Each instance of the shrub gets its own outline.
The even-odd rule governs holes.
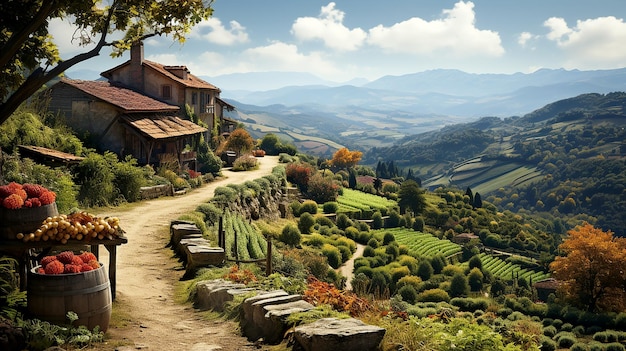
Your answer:
[[[313,167],[307,163],[297,162],[299,163],[290,163],[285,167],[286,173],[286,179],[290,182],[298,187],[301,191],[306,193],[308,189],[308,184],[311,177],[314,171]]]
[[[540,339],[540,345],[541,351],[555,351],[557,348],[557,343],[550,338],[545,336],[541,336]]]
[[[389,272],[383,269],[377,268],[373,273],[371,282],[371,286],[372,292],[381,296],[389,291],[389,286],[391,279]]]
[[[385,232],[383,238],[383,245],[388,245],[393,242],[395,241],[395,237],[392,233],[388,232]]]
[[[78,198],[79,202],[85,206],[91,207],[98,206],[105,206],[111,204],[115,196],[115,188],[113,182],[115,176],[111,168],[109,160],[117,161],[117,156],[112,153],[108,153],[104,156],[96,153],[90,153],[76,168],[75,178],[80,187]]]
[[[450,298],[447,292],[441,289],[437,288],[433,289],[430,289],[423,292],[418,295],[417,301],[422,302],[449,302]]]
[[[375,229],[379,229],[383,227],[383,223],[382,213],[381,215],[380,211],[377,211],[372,214],[372,228]]]
[[[446,265],[443,269],[441,273],[446,276],[453,276],[458,273],[463,274],[464,274],[464,272],[463,268],[457,265]]]
[[[374,257],[376,254],[375,249],[368,245],[368,246],[365,247],[363,253],[363,257]]]
[[[484,277],[480,269],[476,267],[477,268],[472,268],[469,274],[468,275],[468,282],[471,290],[474,291],[478,291],[482,290]]]
[[[604,351],[604,345],[600,343],[593,341],[588,344],[589,351]]]
[[[298,228],[301,234],[309,234],[311,233],[311,229],[315,223],[315,220],[311,214],[307,212],[304,212],[300,217],[298,221]]]
[[[298,228],[291,224],[287,224],[283,229],[279,237],[279,240],[290,246],[299,246],[301,239],[301,234]]]
[[[400,224],[401,216],[397,211],[393,210],[389,212],[389,216],[386,221],[385,223],[385,227],[390,228],[394,228],[399,226]]]
[[[557,332],[557,330],[554,326],[550,325],[543,328],[543,335],[544,335],[551,338],[555,336]]]
[[[563,325],[563,321],[560,319],[554,319],[552,323],[553,326],[559,330],[560,330],[561,326]]]
[[[418,294],[415,289],[412,285],[405,285],[398,289],[398,293],[402,298],[402,300],[407,302],[411,304],[413,304],[417,301],[418,295]]]
[[[375,249],[379,247],[379,243],[377,239],[373,238],[372,238],[367,242],[367,246],[371,247],[371,248]]]
[[[315,201],[309,200],[305,200],[301,205],[299,210],[299,214],[301,215],[306,212],[312,215],[318,214],[317,213],[318,209],[318,205]]]
[[[560,331],[564,331],[571,332],[573,328],[573,325],[570,323],[565,323],[561,326]]]
[[[604,345],[604,351],[623,351],[625,350],[625,346],[620,343],[616,342],[612,343],[611,343]]]
[[[202,213],[204,217],[205,222],[209,225],[216,225],[219,221],[220,217],[223,215],[223,211],[216,206],[212,203],[203,203],[197,206],[196,211]]]
[[[334,201],[328,201],[323,204],[323,212],[327,214],[336,213],[338,209],[338,203]]]
[[[124,162],[115,162],[113,169],[114,177],[113,182],[118,190],[120,195],[122,195],[127,202],[134,202],[140,200],[140,190],[146,183],[142,169],[137,164],[137,160],[128,155]]]
[[[356,240],[359,235],[360,234],[358,229],[354,227],[350,226],[351,227],[347,227],[344,231],[344,235],[348,238],[352,240]]]
[[[214,154],[209,145],[205,140],[201,140],[198,146],[197,157],[200,165],[199,169],[202,173],[206,173],[215,174],[219,173],[223,165],[222,161],[219,157]]]
[[[578,343],[578,342],[576,343],[570,347],[570,351],[588,351],[589,349],[586,343]]]
[[[424,281],[426,281],[430,279],[433,274],[433,269],[429,262],[426,260],[422,260],[424,261],[421,261],[418,267],[417,275]]]
[[[572,336],[564,336],[560,338],[559,338],[557,342],[557,345],[561,348],[568,348],[575,344],[576,342],[576,338]]]
[[[569,332],[558,332],[553,338],[557,343],[557,345],[561,348],[568,348],[572,346],[577,341],[575,336],[573,333]]]
[[[340,245],[341,246],[337,246],[337,248],[339,251],[341,255],[341,263],[343,263],[349,260],[352,255],[352,252],[350,248],[346,246]]]
[[[329,244],[324,244],[322,248],[322,253],[327,259],[330,266],[335,269],[339,268],[340,265],[341,267],[342,262],[340,250],[335,247]]]
[[[391,260],[395,260],[398,257],[399,253],[399,248],[396,243],[389,245],[388,245],[385,250],[385,253],[391,257]]]
[[[321,226],[325,226],[330,228],[334,227],[334,224],[332,220],[327,217],[323,215],[319,215],[315,217],[315,223],[318,224],[321,228]]]
[[[339,192],[339,185],[330,178],[329,177],[325,177],[318,173],[316,173],[309,179],[306,192],[311,199],[319,203],[333,202],[337,199]]]
[[[411,285],[417,292],[422,282],[420,278],[412,275],[406,275],[399,279],[397,283],[396,282],[396,286],[398,289],[404,286]]]
[[[353,225],[353,223],[345,214],[341,213],[342,214],[338,214],[336,221],[336,225],[339,229],[344,230],[348,227]]]
[[[450,282],[450,286],[449,290],[451,297],[457,297],[468,296],[470,289],[467,278],[464,274],[460,273],[455,273]]]
[[[585,330],[584,326],[578,325],[572,329],[572,332],[578,337],[585,335]]]
[[[488,300],[480,298],[457,298],[450,299],[450,304],[457,307],[462,311],[466,311],[470,312],[487,310],[489,306]]]

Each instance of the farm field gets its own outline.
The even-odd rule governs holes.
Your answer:
[[[226,246],[227,249],[226,256],[231,259],[236,257],[241,260],[258,259],[265,257],[267,252],[267,242],[259,230],[241,215],[226,210],[224,214],[224,226]],[[237,238],[235,245],[235,234]]]
[[[388,199],[384,197],[351,189],[343,188],[343,194],[337,197],[338,209],[338,213],[353,212],[372,212],[378,210],[382,213],[386,213],[388,209],[397,207],[396,201]]]
[[[392,228],[379,231],[393,234],[397,242],[408,247],[409,251],[412,255],[421,256],[429,258],[437,255],[441,255],[445,257],[451,257],[461,252],[461,246],[446,239],[442,240],[430,234],[419,232],[406,228]]]
[[[530,269],[523,268],[516,264],[511,263],[485,253],[478,254],[481,259],[484,270],[491,272],[494,277],[498,277],[504,280],[511,280],[515,277],[524,278],[528,281],[536,282],[550,277],[549,273],[535,271]]]
[[[411,254],[428,258],[438,255],[448,258],[459,254],[462,250],[461,246],[446,239],[440,239],[428,233],[417,232],[411,229],[403,228],[382,229],[380,233],[392,233],[399,244],[407,246]],[[548,278],[550,274],[530,269],[522,268],[520,265],[505,261],[497,257],[482,252],[479,256],[482,262],[484,269],[490,272],[496,277],[506,280],[511,280],[515,278],[522,278],[536,282]]]

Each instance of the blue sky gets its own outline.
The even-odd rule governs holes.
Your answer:
[[[307,72],[328,80],[340,82],[356,78],[376,79],[386,75],[399,75],[441,68],[461,70],[472,73],[529,73],[541,68],[587,70],[621,68],[626,66],[626,3],[622,0],[527,0],[523,1],[495,0],[454,1],[442,0],[390,0],[382,1],[362,0],[328,1],[306,0],[215,0],[213,17],[194,28],[183,45],[173,42],[171,38],[151,38],[145,42],[145,58],[166,64],[185,65],[196,75],[213,76],[234,73],[279,71],[290,72]],[[50,28],[63,58],[78,52],[67,36],[72,30],[69,22],[54,21]],[[127,60],[128,56],[114,60],[105,48],[100,56],[77,66],[72,70],[94,70],[100,72]]]

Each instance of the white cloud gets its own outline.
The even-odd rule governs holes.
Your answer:
[[[550,30],[546,37],[556,43],[569,57],[566,63],[566,68],[577,68],[590,69],[623,67],[626,57],[626,24],[623,20],[611,16],[577,21],[576,26],[570,28],[563,18],[550,18],[543,23]]]
[[[522,32],[518,37],[518,44],[523,47],[526,47],[527,43],[532,39],[535,37],[531,34],[533,33],[526,32]]]
[[[368,42],[383,49],[398,53],[408,53],[421,55],[434,54],[461,57],[478,56],[499,57],[505,53],[498,33],[490,30],[480,30],[475,25],[474,3],[461,1],[455,4],[453,9],[447,9],[443,11],[442,18],[428,21],[415,17],[388,27],[379,25],[369,30],[369,37]]]
[[[190,69],[191,73],[197,76],[213,76],[221,74],[224,69],[226,62],[224,56],[219,53],[215,52],[203,52],[195,59],[190,62],[186,62],[186,66]]]
[[[332,2],[322,7],[319,17],[300,17],[293,23],[291,33],[299,40],[304,41],[321,40],[326,47],[339,51],[353,51],[358,49],[363,43],[367,36],[366,32],[360,28],[349,29],[343,23],[345,13],[335,8],[336,3]]]
[[[304,54],[299,51],[297,46],[280,42],[274,42],[269,45],[260,47],[251,48],[244,51],[241,56],[241,65],[247,66],[247,71],[293,71],[310,72],[322,76],[329,77],[340,73],[335,64],[325,59],[321,53],[315,52]]]
[[[236,21],[230,21],[228,28],[222,24],[221,20],[215,17],[210,17],[210,18],[201,22],[194,26],[189,36],[195,38],[201,38],[206,40],[211,43],[226,46],[231,46],[237,44],[249,42],[249,37],[246,31],[246,28]]]

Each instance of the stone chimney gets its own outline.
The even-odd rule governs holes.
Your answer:
[[[130,53],[130,70],[129,79],[130,77],[129,85],[133,88],[142,91],[144,90],[144,82],[143,65],[144,57],[143,42],[139,41],[134,43],[131,48]]]
[[[186,80],[188,79],[189,69],[185,66],[164,66],[164,70],[165,69],[174,75],[181,79]]]

